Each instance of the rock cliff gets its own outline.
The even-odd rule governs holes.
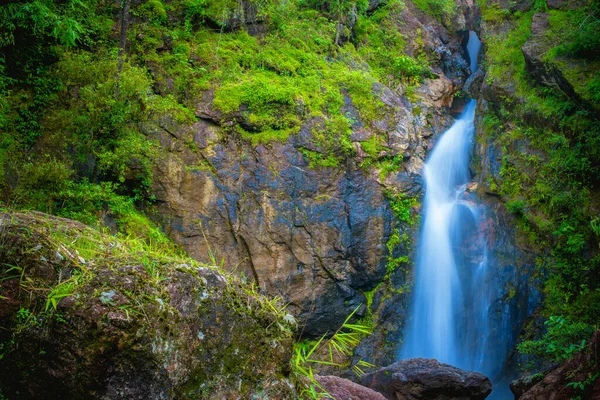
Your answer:
[[[314,336],[334,331],[357,304],[369,304],[371,310],[361,309],[358,316],[377,313],[379,328],[368,346],[370,352],[380,345],[387,349],[372,355],[377,358],[385,354],[386,363],[393,361],[401,330],[406,291],[408,264],[401,268],[390,267],[390,258],[409,260],[411,247],[408,243],[414,236],[418,225],[409,223],[418,213],[416,206],[422,190],[421,169],[425,158],[435,139],[452,121],[450,108],[454,101],[468,74],[468,65],[464,58],[464,32],[455,31],[472,24],[477,9],[468,1],[448,29],[409,2],[392,18],[394,31],[406,37],[407,54],[421,52],[430,60],[428,76],[412,93],[407,93],[408,85],[389,87],[373,81],[371,89],[382,106],[379,115],[371,120],[363,120],[351,96],[344,94],[342,112],[353,120],[350,137],[354,154],[336,166],[316,166],[307,154],[327,157],[327,149],[319,142],[326,129],[323,119],[304,118],[298,133],[285,140],[258,144],[232,133],[230,127],[239,124],[252,131],[251,114],[243,107],[230,113],[220,112],[214,105],[214,94],[210,89],[196,100],[197,123],[186,127],[178,126],[150,132],[169,152],[164,161],[156,167],[153,191],[158,202],[157,218],[170,236],[195,258],[206,261],[211,251],[246,279],[256,282],[265,293],[283,298],[303,326],[303,335]],[[399,160],[391,171],[384,170],[371,160]],[[374,159],[367,146],[375,140],[381,143]],[[394,199],[405,199],[402,208],[394,210]],[[404,213],[404,220],[397,218],[398,211]]]

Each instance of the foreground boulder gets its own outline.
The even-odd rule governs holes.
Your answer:
[[[288,380],[293,319],[275,305],[216,269],[194,263],[165,246],[148,246],[137,240],[122,241],[101,234],[79,223],[42,214],[0,214],[0,390],[1,398],[22,399],[157,399],[250,398],[254,396],[283,399],[297,397]]]
[[[550,372],[543,379],[529,380],[534,384],[523,393],[518,381],[511,383],[511,389],[515,395],[515,399],[522,400],[567,400],[576,398],[592,400],[600,400],[600,329],[594,334],[589,346],[569,360]]]
[[[337,400],[385,400],[385,397],[381,394],[371,389],[365,387],[346,379],[335,376],[316,376],[315,378],[322,388],[326,390],[329,396],[330,396]]]
[[[492,385],[489,379],[480,373],[467,371],[445,364],[440,363],[436,360],[416,358],[400,361],[365,376],[361,380],[362,384],[383,394],[387,399],[394,400],[400,399],[411,400],[483,400],[492,392]]]

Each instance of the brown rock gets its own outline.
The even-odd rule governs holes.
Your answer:
[[[382,394],[346,379],[334,376],[316,376],[315,378],[324,389],[336,400],[385,400],[385,398]]]

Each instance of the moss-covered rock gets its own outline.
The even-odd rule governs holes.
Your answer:
[[[102,234],[79,223],[38,213],[20,214],[3,213],[0,219],[0,393],[9,398],[68,398],[127,399],[245,398],[249,397],[292,398],[295,391],[287,379],[294,321],[280,307],[213,267],[203,266],[166,249],[157,248],[137,240],[124,240]]]

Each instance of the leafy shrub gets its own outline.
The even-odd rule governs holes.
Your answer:
[[[34,35],[44,35],[52,37],[65,45],[74,46],[84,32],[82,21],[88,5],[80,0],[72,0],[64,2],[49,0],[36,0],[32,1],[10,3],[0,7],[0,47],[15,44],[15,30],[20,28],[29,31]]]
[[[522,342],[516,347],[521,353],[535,356],[550,361],[557,362],[561,362],[569,358],[575,353],[582,350],[587,345],[587,339],[594,333],[594,328],[584,323],[577,323],[563,317],[551,316],[545,323],[547,333],[539,340],[531,340]]]
[[[329,336],[326,334],[316,341],[308,342],[299,342],[294,345],[294,354],[292,358],[292,370],[294,375],[298,378],[308,380],[308,386],[301,391],[301,395],[311,399],[316,399],[333,398],[318,382],[314,375],[313,366],[332,366],[341,368],[345,366],[336,361],[338,356],[347,357],[352,355],[354,349],[359,343],[364,336],[371,334],[374,326],[362,323],[351,323],[350,321],[362,305],[360,305],[353,310],[340,327],[334,334]],[[353,371],[358,377],[364,374],[363,368],[375,367],[374,365],[359,359],[359,361],[351,367]]]
[[[559,38],[557,49],[558,54],[567,55],[578,58],[596,59],[600,58],[600,5],[596,2],[590,2],[589,6],[572,11],[556,11],[551,14],[551,21],[553,24],[555,32],[552,33]]]
[[[506,203],[506,206],[507,210],[513,214],[520,216],[524,215],[525,205],[525,204],[524,200],[520,199],[515,199],[517,200],[510,201]]]
[[[403,55],[394,58],[394,72],[399,75],[410,78],[413,77],[417,77],[423,75],[427,70],[424,66],[415,59],[409,56]]]

